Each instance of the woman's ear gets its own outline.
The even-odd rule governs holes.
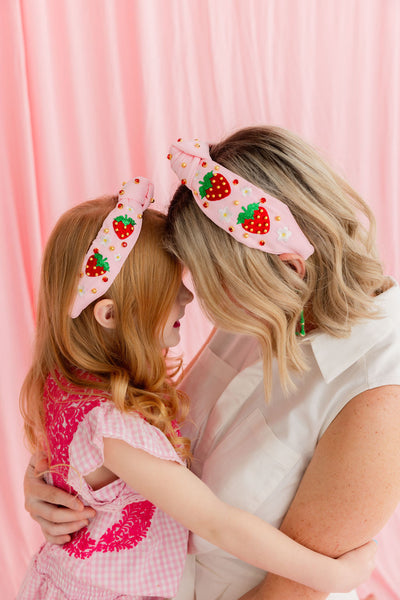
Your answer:
[[[97,322],[102,326],[106,328],[113,329],[115,328],[114,307],[114,302],[110,299],[102,299],[97,302],[94,306],[93,311],[94,316]]]
[[[284,262],[291,268],[296,271],[299,276],[303,279],[306,271],[304,258],[297,254],[285,253],[278,256]]]

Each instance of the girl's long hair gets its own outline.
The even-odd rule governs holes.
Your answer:
[[[253,127],[240,130],[221,142],[210,147],[211,158],[251,182],[286,204],[316,251],[307,259],[304,280],[277,256],[249,248],[235,240],[205,216],[197,205],[190,190],[183,185],[178,188],[170,205],[167,228],[167,246],[191,271],[197,293],[206,312],[217,325],[228,330],[254,336],[258,339],[263,354],[266,395],[270,393],[272,359],[276,356],[283,385],[287,390],[291,383],[290,371],[303,372],[307,367],[295,333],[301,310],[305,309],[306,319],[320,330],[337,337],[348,336],[354,323],[373,315],[373,296],[391,285],[385,276],[375,249],[375,222],[370,209],[354,190],[322,160],[318,153],[298,137],[282,129],[273,127]]]
[[[181,281],[181,265],[161,246],[165,228],[165,215],[149,209],[143,213],[142,230],[136,243],[115,280],[103,297],[113,299],[114,305],[116,329],[104,329],[94,318],[92,303],[74,320],[68,314],[77,289],[80,270],[84,257],[106,216],[116,206],[117,198],[109,196],[78,205],[64,214],[57,223],[46,246],[42,266],[33,363],[23,384],[20,400],[27,439],[31,449],[46,448],[46,436],[44,424],[43,389],[49,373],[57,379],[60,375],[83,390],[88,388],[87,373],[94,375],[94,381],[90,380],[90,387],[111,398],[120,411],[137,411],[150,423],[165,433],[179,454],[184,458],[190,457],[190,440],[178,436],[173,422],[181,423],[187,414],[188,401],[185,395],[177,390],[174,379],[180,368],[180,361],[166,363],[165,352],[161,346],[162,331],[179,289]]]

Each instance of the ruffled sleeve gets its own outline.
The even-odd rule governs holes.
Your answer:
[[[163,432],[150,424],[137,413],[122,413],[110,401],[104,401],[87,413],[77,428],[70,446],[69,459],[70,468],[69,483],[76,489],[78,484],[81,492],[86,486],[82,481],[82,477],[102,466],[104,461],[104,453],[103,438],[113,438],[123,440],[132,447],[143,450],[160,459],[174,461],[180,464],[185,465]]]

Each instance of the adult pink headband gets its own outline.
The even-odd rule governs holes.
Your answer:
[[[78,288],[70,314],[72,318],[76,318],[87,306],[100,297],[107,291],[119,273],[127,257],[134,246],[141,231],[143,211],[153,202],[153,184],[147,179],[143,177],[137,177],[124,184],[120,190],[116,206],[108,215],[104,221],[95,239],[92,243],[83,261]]]
[[[306,259],[315,251],[299,227],[288,207],[282,202],[211,159],[208,144],[196,140],[186,141],[180,139],[172,145],[168,157],[171,161],[172,168],[183,184],[192,190],[196,202],[202,211],[206,215],[217,225],[238,241],[249,247],[273,254],[296,253]]]

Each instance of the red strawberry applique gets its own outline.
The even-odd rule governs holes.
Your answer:
[[[231,192],[230,185],[226,178],[222,175],[218,173],[214,174],[212,170],[204,175],[203,180],[199,182],[200,184],[199,191],[201,198],[206,197],[207,200],[212,201],[217,201],[229,196]]]
[[[258,203],[252,203],[246,207],[242,207],[243,211],[238,216],[237,223],[242,225],[245,230],[251,233],[260,234],[267,234],[270,228],[270,221],[268,213],[266,209]]]
[[[110,268],[107,259],[102,256],[96,247],[93,254],[89,258],[87,262],[85,272],[88,277],[96,277],[104,274],[111,269]]]
[[[126,215],[122,216],[123,215],[116,217],[113,221],[113,227],[115,232],[119,239],[124,239],[130,236],[133,232],[136,224],[134,220]]]

